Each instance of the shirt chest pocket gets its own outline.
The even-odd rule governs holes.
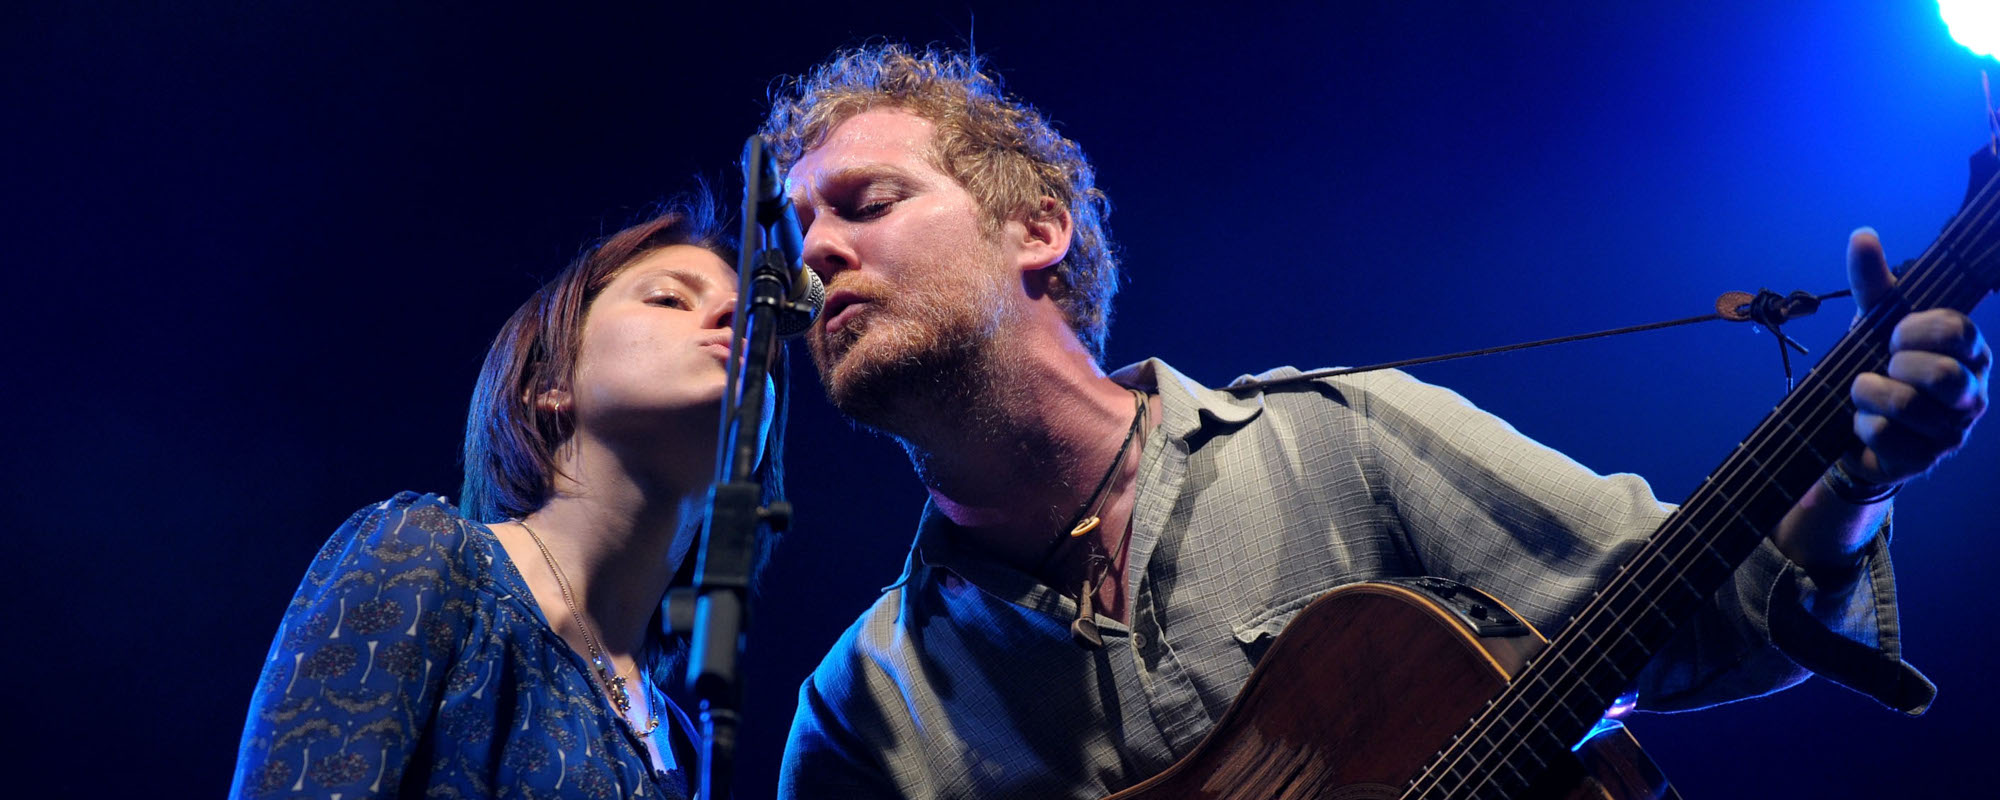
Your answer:
[[[1253,666],[1260,661],[1270,646],[1305,606],[1325,595],[1330,589],[1314,592],[1265,607],[1243,617],[1231,625],[1232,634]]]

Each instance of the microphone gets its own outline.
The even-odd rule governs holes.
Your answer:
[[[815,272],[803,265],[803,238],[796,216],[782,190],[775,158],[765,146],[762,135],[753,135],[746,141],[741,162],[745,180],[744,214],[755,214],[754,229],[760,234],[761,242],[743,241],[745,249],[769,249],[772,254],[781,254],[784,269],[790,277],[790,292],[777,317],[776,330],[780,338],[793,338],[807,331],[824,304],[826,288]]]
[[[800,266],[795,270],[793,280],[792,303],[778,315],[776,330],[779,337],[788,339],[797,337],[809,330],[825,303],[826,288],[814,270]],[[788,204],[784,213],[788,220],[793,218]],[[802,263],[798,258],[789,258],[790,263]]]

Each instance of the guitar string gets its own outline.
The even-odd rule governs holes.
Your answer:
[[[1953,295],[1966,288],[1961,281],[1968,275],[1969,270],[1962,270],[1941,277],[1936,292],[1911,293],[1904,304],[1914,310],[1919,307],[1930,307],[1938,298],[1932,295]],[[1664,559],[1671,564],[1684,564],[1676,571],[1655,575],[1646,589],[1650,590],[1665,579],[1682,580],[1691,564],[1685,564],[1688,553],[1703,551],[1713,551],[1712,547],[1697,540],[1683,542],[1671,539],[1668,544],[1700,545],[1697,547],[1683,547],[1678,553]],[[1844,405],[1846,394],[1823,393],[1818,399],[1819,404],[1816,408],[1812,404],[1814,398],[1809,397],[1801,404],[1807,407],[1805,416],[1823,416],[1828,410],[1826,406],[1830,400],[1835,406]],[[1991,211],[1993,205],[1992,198],[1982,193],[1984,208],[1971,208],[1971,213],[1961,215],[1954,220],[1954,224],[1963,221],[1968,226],[1979,225],[1983,221],[1986,229],[1982,234],[1990,233],[1993,219],[1978,220],[1982,211]],[[1866,347],[1858,346],[1843,348],[1838,352],[1829,354],[1829,361],[1852,361],[1857,356],[1865,360],[1873,357],[1876,346],[1872,344]],[[1502,714],[1509,713],[1521,705],[1520,692],[1502,692],[1513,696],[1500,698],[1506,701],[1506,708],[1495,708],[1492,713],[1483,714],[1474,725],[1475,729],[1496,713]],[[1872,314],[1857,328],[1876,329],[1873,334],[1864,334],[1852,341],[1858,341],[1880,333],[1879,327],[1887,321],[1872,318],[1877,317],[1887,317],[1889,308],[1894,308],[1892,304],[1883,306],[1879,314]],[[1593,603],[1591,608],[1586,611],[1598,611],[1592,619],[1586,620],[1581,618],[1571,625],[1572,629],[1602,622],[1605,610],[1611,608],[1610,604]],[[1938,252],[1934,247],[1931,253],[1926,253],[1926,259],[1911,270],[1911,277],[1921,284],[1924,280],[1916,274],[1920,272],[1928,274],[1936,260],[1929,256]],[[1546,670],[1531,666],[1528,670],[1524,670],[1521,680],[1516,681],[1516,685],[1525,685],[1533,680],[1543,680]],[[1447,770],[1459,768],[1458,762],[1463,762],[1465,753],[1461,753],[1456,759],[1442,759],[1433,767],[1441,767]],[[1505,758],[1512,758],[1512,752],[1497,750],[1480,757],[1479,768],[1490,769],[1484,763],[1496,755],[1501,755]],[[1545,697],[1557,699],[1559,703],[1565,703],[1576,695],[1573,690],[1565,690],[1563,694],[1550,693]],[[1606,661],[1606,657],[1601,651],[1594,656],[1594,663],[1580,659],[1578,665],[1593,667]],[[1530,723],[1535,717],[1519,720],[1506,719],[1512,728],[1518,729],[1523,723]],[[1561,652],[1552,643],[1550,649],[1555,652],[1549,660],[1538,659],[1537,666],[1548,663]],[[1426,769],[1424,773],[1420,773],[1419,779],[1434,778],[1435,769]],[[1996,248],[1989,247],[1988,251],[1978,257],[1975,261],[1991,258]],[[1858,368],[1861,364],[1843,364],[1835,371],[1844,371]],[[1798,456],[1795,448],[1786,448],[1794,451],[1783,459],[1787,464]],[[1491,735],[1486,733],[1467,742],[1468,747]],[[1796,431],[1798,427],[1784,418],[1774,418],[1775,421],[1791,426]],[[1758,437],[1766,439],[1773,438],[1779,440],[1765,444],[1784,444],[1782,435],[1777,437]],[[1939,241],[1951,238],[1954,234],[1948,225],[1947,233],[1940,237]],[[1767,432],[1772,426],[1766,424],[1752,434]],[[1771,470],[1759,470],[1753,466],[1751,470],[1768,475]],[[1572,636],[1560,637],[1565,642],[1574,641],[1576,637]],[[1733,466],[1742,464],[1735,457],[1729,460]],[[1758,460],[1753,456],[1747,456],[1743,461],[1754,462]],[[1531,701],[1531,707],[1540,708],[1541,702]],[[1701,512],[1691,511],[1682,518],[1694,516]],[[1643,563],[1643,560],[1625,568],[1632,569]],[[1915,287],[1919,290],[1930,289],[1929,285]],[[1734,502],[1735,497],[1719,498]],[[1517,738],[1515,750],[1521,746]],[[1616,617],[1617,611],[1608,612]],[[1501,702],[1495,702],[1495,706],[1502,706]],[[1626,588],[1637,584],[1627,583]],[[1656,564],[1660,559],[1650,559]],[[1592,654],[1586,654],[1586,659],[1590,658]],[[1990,192],[1992,183],[1986,190]],[[1836,412],[1843,410],[1835,407]],[[1777,472],[1784,471],[1782,466]],[[1414,789],[1416,781],[1412,781]],[[1718,470],[1719,475],[1724,470]],[[1690,504],[1691,510],[1695,504]],[[1703,556],[1697,555],[1697,560]],[[1817,381],[1823,383],[1828,381]]]
[[[1704,551],[1712,551],[1713,548],[1697,540],[1685,543],[1691,545],[1701,545],[1697,547],[1683,548],[1676,556],[1665,559],[1669,562],[1682,564],[1681,568],[1675,572],[1657,575],[1653,578],[1653,585],[1657,586],[1660,580],[1664,579],[1681,580],[1687,572],[1686,557],[1689,553],[1702,553],[1695,557],[1698,559],[1707,555]],[[1962,284],[1960,278],[1965,273],[1961,272],[1947,277],[1937,289],[1941,290],[1934,294],[1951,295],[1965,288]],[[1913,307],[1926,305],[1933,302],[1935,298],[1929,297],[1930,292],[1923,295],[1911,293],[1912,300],[1904,303]],[[1822,415],[1826,410],[1824,401],[1830,398],[1823,394],[1820,399],[1822,403],[1816,408],[1812,407],[1809,398],[1806,404],[1806,416]],[[1757,466],[1751,466],[1752,470],[1766,476],[1772,472],[1781,472],[1790,467],[1790,462],[1796,459],[1798,453],[1794,452],[1793,454],[1784,458],[1785,465],[1774,471],[1767,469],[1759,470]],[[1595,618],[1588,620],[1580,619],[1571,627],[1578,628],[1601,622],[1603,614],[1597,614]],[[1499,713],[1509,713],[1520,706],[1520,699],[1518,695],[1511,698],[1505,698],[1513,702],[1507,703],[1508,708],[1500,709]],[[1871,346],[1854,348],[1849,352],[1867,357],[1877,348]],[[1593,667],[1605,660],[1604,656],[1600,655],[1593,660],[1597,663],[1589,663],[1589,660],[1582,660],[1573,663],[1580,666]],[[1549,697],[1564,702],[1569,700],[1575,696],[1573,692],[1566,692],[1560,695],[1550,693]],[[1460,758],[1452,759],[1450,764],[1442,761],[1436,766],[1441,766],[1447,769],[1455,769],[1459,766],[1458,762],[1463,760],[1462,754]],[[1531,682],[1530,679],[1539,680],[1546,683],[1542,674],[1531,675],[1524,673],[1523,678],[1519,683],[1524,684]],[[1511,753],[1496,751],[1478,759],[1483,762],[1489,759],[1494,755],[1503,755],[1511,757]],[[1552,650],[1556,650],[1548,663],[1552,663],[1561,651],[1552,645]],[[1509,720],[1517,728],[1522,724],[1531,720],[1513,720]],[[1960,220],[1977,217],[1977,214],[1961,215]],[[1634,562],[1633,566],[1627,567],[1627,569],[1637,568],[1644,561]],[[1836,356],[1848,355],[1851,353],[1841,353],[1839,354],[1830,354],[1830,361]],[[1790,425],[1785,418],[1774,418],[1779,422]],[[1691,504],[1689,517],[1695,516],[1698,512],[1691,510],[1694,508]],[[1717,497],[1722,500],[1735,501],[1734,497]],[[1779,441],[1767,443],[1783,444],[1783,436],[1778,436]],[[1754,455],[1745,460],[1751,462],[1757,461]],[[1773,426],[1765,426],[1764,432],[1768,432]],[[1851,369],[1859,365],[1847,365],[1847,368]],[[1991,257],[1990,251],[1982,257]],[[1484,737],[1474,737],[1474,745],[1478,739]],[[1637,585],[1628,582],[1627,587]],[[1610,606],[1603,606],[1598,610],[1601,610]],[[1846,395],[1839,395],[1843,400]],[[1538,673],[1543,671],[1530,670]],[[1658,559],[1652,559],[1656,564]],[[1669,544],[1675,543],[1671,539]],[[1843,361],[1852,359],[1839,359]],[[1914,268],[1911,272],[1917,272]],[[1794,424],[1794,430],[1798,430]],[[1920,286],[1919,289],[1926,288]],[[1765,454],[1768,459],[1769,454]],[[1483,716],[1493,716],[1489,714]],[[1427,773],[1432,771],[1427,769]]]
[[[1673,525],[1659,533],[1660,549],[1644,553],[1622,572],[1620,578],[1568,626],[1566,636],[1559,636],[1491,707],[1472,727],[1477,732],[1465,737],[1465,744],[1449,753],[1428,777],[1434,780],[1467,768],[1465,761],[1473,760],[1468,777],[1475,782],[1454,790],[1475,793],[1482,787],[1477,781],[1498,779],[1490,773],[1506,766],[1521,748],[1532,748],[1530,742],[1506,738],[1547,733],[1545,721],[1556,710],[1573,711],[1576,699],[1594,694],[1595,685],[1575,678],[1609,662],[1609,657],[1587,652],[1578,657],[1573,645],[1580,640],[1602,646],[1600,629],[1610,620],[1611,632],[1618,632],[1618,619],[1628,613],[1645,614],[1657,609],[1644,606],[1628,607],[1625,598],[1631,587],[1641,587],[1640,593],[1685,575],[1687,556],[1704,548],[1679,546],[1690,526],[1698,530],[1704,523],[1701,519],[1713,511],[1707,499],[1712,496],[1726,502],[1733,499],[1728,493],[1706,494],[1686,506]],[[1732,460],[1729,469],[1719,469],[1715,480],[1722,483],[1742,471],[1735,467],[1755,461],[1753,456],[1745,460]],[[1551,678],[1549,672],[1566,666],[1572,671],[1569,677]],[[1653,572],[1663,560],[1676,568],[1665,572]],[[1569,717],[1582,728],[1585,719],[1572,712]],[[1531,690],[1539,687],[1551,691],[1533,697]],[[1592,705],[1603,705],[1601,696]],[[1556,708],[1544,710],[1552,701]]]
[[[1947,275],[1942,281],[1938,291],[1934,294],[1951,295],[1965,288],[1960,281],[1968,272],[1961,269],[1961,271]],[[1829,360],[1836,360],[1847,361],[1852,360],[1852,356],[1858,355],[1865,359],[1872,357],[1872,354],[1876,347],[1872,345],[1867,347],[1862,347],[1858,346],[1850,348],[1844,348],[1842,352],[1831,354],[1829,356]],[[1691,545],[1700,545],[1700,548],[1684,548],[1677,554],[1673,557],[1665,559],[1671,563],[1677,563],[1686,561],[1685,556],[1690,553],[1699,550],[1713,551],[1712,547],[1702,543],[1697,540],[1684,543]],[[1826,401],[1832,397],[1831,393],[1821,395],[1820,399],[1820,404],[1817,408],[1811,407],[1811,402],[1813,398],[1808,398],[1804,405],[1808,405],[1806,416],[1810,416],[1823,415],[1826,411]],[[1927,293],[1923,296],[1919,296],[1914,292],[1910,295],[1911,299],[1904,304],[1909,306],[1913,309],[1919,306],[1926,306],[1934,302],[1938,298],[1927,296],[1933,293]],[[1968,226],[1980,224],[1978,222],[1969,220],[1977,220],[1980,215],[1978,212],[1982,210],[1991,210],[1992,203],[1990,202],[1991,198],[1987,198],[1988,202],[1986,204],[1987,208],[1983,209],[1972,209],[1973,213],[1961,215],[1955,219],[1954,224],[1960,221],[1965,221]],[[1683,567],[1676,573],[1668,573],[1655,576],[1652,585],[1656,587],[1661,579],[1670,578],[1674,580],[1681,580],[1686,573],[1687,567]],[[1572,625],[1572,628],[1582,627],[1589,624],[1594,624],[1602,621],[1603,613],[1594,615],[1596,618],[1589,620],[1580,619]],[[1520,706],[1520,699],[1517,692],[1513,694],[1518,695],[1509,699],[1508,708],[1499,712],[1504,713]],[[1552,693],[1548,696],[1557,698],[1562,701],[1566,701],[1573,697],[1575,693],[1566,691],[1565,693],[1559,696]],[[1542,672],[1546,670],[1535,670],[1531,667],[1529,671],[1524,671],[1523,680],[1521,683],[1526,683],[1526,679],[1531,677],[1539,679],[1543,676],[1539,674],[1532,676],[1525,673],[1530,672]],[[1928,273],[1930,264],[1926,263],[1920,263],[1918,267],[1912,269],[1912,274],[1920,271]],[[1866,324],[1857,327],[1875,328],[1879,327],[1882,321],[1875,320],[1873,325]],[[1947,239],[1952,237],[1953,233],[1948,229],[1945,235],[1940,237],[1940,241]],[[1858,368],[1859,364],[1845,364],[1842,370]],[[1842,400],[1834,401],[1834,405],[1840,405],[1844,402],[1845,394],[1837,395]],[[1993,248],[1989,248],[1988,252],[1984,254],[1979,260],[1991,257]],[[1798,455],[1794,448],[1794,453],[1789,456],[1784,459],[1788,463]],[[1456,768],[1458,765],[1454,763],[1446,765],[1441,761],[1440,765],[1444,766],[1448,769]],[[1522,720],[1518,721],[1508,720],[1514,723],[1513,727],[1519,728],[1520,724],[1529,720]],[[1501,753],[1496,750],[1494,754],[1489,754],[1479,760],[1483,762],[1489,759],[1492,755]],[[1595,660],[1597,663],[1601,663],[1606,659],[1601,653]],[[1779,422],[1790,425],[1784,418],[1775,418]],[[1992,220],[1988,219],[1985,227],[1990,230]],[[1744,459],[1747,461],[1757,461],[1753,456]],[[1574,637],[1562,637],[1567,641],[1573,641]],[[1864,339],[1871,334],[1865,334],[1857,339]],[[1763,426],[1763,430],[1768,431],[1771,426]],[[1925,289],[1930,287],[1924,286],[1918,286],[1917,289]],[[1453,759],[1453,761],[1463,761],[1463,756],[1457,759]],[[1487,715],[1482,715],[1482,719],[1491,716],[1491,713]],[[1610,606],[1603,606],[1596,610],[1602,610]],[[1886,310],[1879,316],[1887,316]],[[1917,282],[1922,284],[1922,279],[1918,278]],[[1689,516],[1693,516],[1696,512],[1690,512]],[[1432,770],[1426,770],[1426,774],[1434,771]],[[1884,306],[1885,310],[1893,306]],[[1634,562],[1635,566],[1643,562]],[[1507,757],[1511,757],[1511,753],[1506,753]],[[1732,501],[1736,498],[1726,498]],[[1596,666],[1596,664],[1590,664],[1587,666]],[[1784,437],[1775,437],[1781,440]],[[1784,443],[1780,441],[1775,443],[1780,444]],[[1794,424],[1794,430],[1798,430]],[[1483,737],[1475,737],[1475,741],[1479,738]],[[1912,277],[1916,278],[1917,276],[1913,274]],[[1670,540],[1669,544],[1675,543]],[[1634,567],[1627,567],[1628,570]],[[1735,459],[1730,460],[1735,463]],[[1777,471],[1783,471],[1783,467],[1781,469]],[[1753,471],[1757,468],[1752,467]],[[1657,562],[1658,558],[1653,560]],[[1627,584],[1628,587],[1633,584]],[[1520,746],[1517,744],[1516,749]],[[1535,705],[1539,706],[1539,702]],[[1555,649],[1552,644],[1552,649]]]
[[[1663,560],[1671,569],[1653,574],[1643,585],[1635,581],[1622,582],[1606,593],[1608,600],[1614,595],[1632,593],[1621,589],[1637,589],[1642,596],[1655,591],[1665,581],[1683,581],[1696,562],[1713,552],[1713,547],[1698,537],[1669,538],[1668,547],[1655,554],[1648,554],[1623,568],[1627,571],[1658,566]],[[1502,696],[1472,723],[1471,730],[1492,724],[1491,719],[1497,715],[1509,730],[1489,732],[1465,738],[1462,747],[1456,740],[1451,750],[1466,750],[1499,733],[1514,734],[1525,724],[1540,725],[1534,721],[1540,714],[1516,720],[1508,716],[1522,706],[1524,691],[1503,691]],[[1766,435],[1779,424],[1799,430],[1793,420],[1799,417],[1822,418],[1829,410],[1838,413],[1846,401],[1846,393],[1821,392],[1817,398],[1809,396],[1801,403],[1803,414],[1793,413],[1786,417],[1775,417],[1752,433],[1764,445],[1787,445],[1784,435]],[[1880,327],[1886,324],[1889,311],[1895,304],[1891,303],[1877,308],[1878,313],[1866,315],[1856,330],[1872,330],[1853,339],[1856,345],[1829,354],[1828,362],[1861,362],[1835,364],[1834,373],[1856,370],[1873,357],[1878,345],[1858,346],[1867,338],[1881,334]],[[1716,480],[1733,480],[1740,477],[1745,466],[1754,474],[1768,478],[1787,469],[1798,455],[1797,448],[1780,448],[1793,451],[1777,460],[1767,453],[1762,460],[1740,449],[1718,473]],[[1977,226],[1983,228],[1972,237],[1990,234],[1995,221],[1991,215],[1996,203],[1994,188],[2000,181],[1990,181],[1975,198],[1977,206],[1969,208],[1970,213],[1956,216],[1937,241],[1941,242],[1965,234],[1952,228]],[[1931,285],[1919,285],[1903,302],[1912,311],[1933,306],[1941,296],[1954,295],[1965,288],[1962,282],[1970,269],[1956,271],[1938,279],[1934,292],[1926,291]],[[1630,627],[1614,606],[1619,604],[1594,602],[1568,628],[1574,630],[1604,623],[1608,613],[1613,630]],[[1520,686],[1537,681],[1547,683],[1544,666],[1556,660],[1563,652],[1552,642],[1547,652],[1548,658],[1539,658],[1511,685]],[[1468,753],[1460,752],[1456,757],[1440,759],[1411,782],[1414,791],[1427,779],[1435,781],[1442,772],[1458,769]],[[1925,281],[1919,274],[1928,274],[1941,257],[1941,251],[1934,246],[1910,271],[1910,278],[1921,284]],[[1524,745],[1516,735],[1514,746],[1505,750],[1496,748],[1478,758],[1474,769],[1491,770],[1487,762],[1498,756],[1504,762]],[[1578,695],[1576,689],[1564,689],[1561,694],[1546,693],[1541,700],[1527,700],[1530,710],[1539,710],[1546,700],[1554,700],[1560,706],[1565,706]],[[1571,670],[1594,668],[1606,662],[1609,656],[1600,649],[1571,664]],[[1712,503],[1700,508],[1701,504],[1694,502],[1680,518],[1687,519],[1716,511]],[[1640,613],[1640,606],[1627,607],[1633,616],[1643,616],[1656,610],[1658,606],[1648,603],[1653,608]],[[1989,247],[1987,251],[1974,259],[1974,263],[1992,258],[1997,247]],[[1782,464],[1778,469],[1759,468],[1768,462]],[[1725,497],[1717,493],[1716,500],[1725,500],[1733,504],[1737,497]],[[1565,643],[1576,640],[1577,635],[1558,636]],[[1666,552],[1676,544],[1682,545],[1679,551],[1670,555]],[[1877,315],[1886,319],[1873,320]]]

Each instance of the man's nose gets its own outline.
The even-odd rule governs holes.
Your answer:
[[[805,231],[803,243],[804,249],[802,260],[806,266],[818,274],[825,283],[831,283],[836,273],[855,267],[856,260],[849,237],[837,220],[820,220]]]

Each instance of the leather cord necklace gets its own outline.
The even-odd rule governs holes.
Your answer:
[[[1111,464],[1090,496],[1072,520],[1066,533],[1060,533],[1043,558],[1040,571],[1046,574],[1049,563],[1065,543],[1092,533],[1103,523],[1100,516],[1108,496],[1107,491],[1115,479],[1145,424],[1148,407],[1147,393],[1128,389],[1134,395],[1135,411],[1133,420]],[[1078,614],[1071,626],[1072,640],[1081,647],[1094,650],[1103,648],[1103,640],[1095,620],[1095,596],[1118,551],[1122,550],[1130,534],[1131,527],[1128,521],[1117,543],[1109,553],[1098,551],[1086,556],[1085,575],[1077,596]]]

